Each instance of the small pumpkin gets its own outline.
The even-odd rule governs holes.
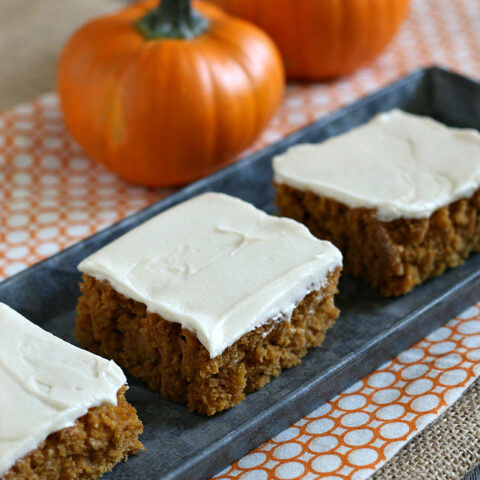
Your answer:
[[[251,21],[263,29],[274,39],[283,56],[288,77],[314,80],[330,78],[351,73],[359,67],[371,61],[380,53],[393,37],[406,15],[409,0],[209,0],[228,12]]]
[[[281,102],[285,85],[283,64],[279,52],[268,36],[258,28],[241,19],[237,19],[206,3],[187,0],[146,0],[131,5],[117,13],[90,22],[75,33],[64,49],[60,59],[58,73],[58,90],[66,127],[88,155],[131,182],[152,186],[166,186],[182,184],[203,176],[230,161],[253,141],[271,118]]]

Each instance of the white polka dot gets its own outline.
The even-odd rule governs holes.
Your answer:
[[[338,441],[336,437],[332,436],[323,436],[314,438],[309,444],[308,447],[312,452],[319,453],[323,453],[329,451],[333,449],[338,445]]]
[[[37,253],[44,256],[49,255],[51,255],[59,251],[59,247],[57,244],[53,243],[46,243],[39,245],[36,249]]]
[[[362,407],[366,404],[366,398],[362,395],[349,395],[340,399],[338,402],[338,406],[343,410],[354,410],[358,409]]]
[[[323,473],[332,472],[338,469],[341,465],[341,458],[337,455],[332,455],[323,455],[316,458],[311,462],[311,466],[314,471],[319,473]]]
[[[44,239],[48,239],[56,236],[60,233],[59,232],[58,228],[54,227],[47,227],[49,228],[44,228],[37,231],[36,234],[37,238]]]
[[[389,386],[394,383],[396,378],[395,375],[389,372],[379,372],[370,376],[367,381],[369,385],[375,388],[384,388]]]
[[[273,456],[278,459],[287,459],[295,457],[301,453],[302,449],[300,445],[296,443],[292,442],[276,447],[273,452]]]
[[[12,193],[12,196],[15,198],[22,198],[26,197],[30,195],[30,193],[28,190],[20,188],[16,188]]]
[[[371,430],[367,429],[357,429],[349,432],[345,434],[344,438],[344,442],[348,445],[353,446],[362,446],[370,442],[373,438],[373,434]]]
[[[480,361],[480,349],[476,349],[467,353],[466,355],[469,360],[473,362],[477,362]]]
[[[280,465],[276,468],[275,472],[276,478],[283,480],[286,479],[294,479],[300,477],[304,473],[305,467],[299,462],[289,462]]]
[[[470,337],[469,337],[462,340],[462,343],[465,347],[470,348],[476,348],[480,347],[480,335],[475,335]]]
[[[110,220],[117,219],[119,215],[118,212],[114,211],[110,211],[106,210],[108,211],[101,211],[98,216],[102,219],[106,220]]]
[[[373,449],[369,448],[363,448],[356,450],[352,451],[348,456],[348,460],[350,464],[358,466],[364,466],[369,465],[377,460],[378,456],[377,452]]]
[[[62,146],[62,142],[61,139],[54,137],[43,138],[43,145],[48,148],[52,148],[54,149],[59,148]]]
[[[417,429],[421,430],[431,423],[432,421],[436,420],[437,416],[436,414],[425,414],[417,419],[415,423]]]
[[[18,136],[13,139],[13,141],[14,145],[20,148],[26,148],[32,145],[32,141],[30,138],[21,136]]]
[[[467,373],[462,369],[456,369],[445,372],[439,376],[439,383],[446,386],[456,386],[464,382],[467,377]]]
[[[117,180],[117,177],[114,175],[109,173],[106,173],[99,175],[97,178],[100,183],[111,183]]]
[[[23,246],[19,246],[21,247],[17,247],[9,249],[8,249],[6,253],[6,257],[10,259],[19,259],[25,257],[28,253],[28,248]]]
[[[469,334],[480,333],[480,321],[478,320],[474,320],[466,322],[460,324],[457,328],[458,331],[463,334]]]
[[[0,136],[0,146],[3,146],[5,143],[5,137],[1,135]]]
[[[341,422],[343,426],[348,427],[357,427],[366,424],[370,419],[370,415],[364,412],[356,412],[354,413],[346,414],[341,418]]]
[[[375,414],[378,419],[385,420],[392,420],[400,417],[405,413],[405,408],[401,405],[395,404],[391,404],[393,405],[388,405],[377,410]]]
[[[20,262],[16,262],[14,263],[9,264],[11,265],[6,266],[4,270],[7,275],[10,276],[15,274],[27,268],[27,264]]]
[[[7,221],[8,225],[15,227],[22,226],[29,222],[29,218],[27,215],[19,214],[14,214],[9,217]]]
[[[334,422],[327,418],[323,418],[325,419],[321,419],[310,422],[307,426],[306,429],[309,433],[319,434],[327,432],[333,428],[334,426]]]
[[[6,238],[9,243],[17,243],[26,241],[28,238],[28,232],[24,231],[15,231],[10,233],[9,233]]]
[[[29,115],[33,113],[33,106],[30,104],[19,104],[14,107],[15,111],[17,111],[17,112],[25,115]]]
[[[70,167],[75,170],[82,170],[86,169],[89,165],[89,161],[87,159],[83,158],[75,158],[70,161]]]
[[[288,121],[292,124],[296,125],[300,125],[306,123],[307,121],[307,116],[304,114],[299,112],[297,113],[293,113],[288,115]]]
[[[450,354],[437,358],[434,363],[435,367],[441,369],[448,369],[452,368],[462,362],[463,360],[461,355],[456,353],[450,353]]]
[[[410,349],[405,351],[398,355],[397,359],[399,362],[408,364],[409,363],[413,363],[418,361],[425,356],[425,354],[424,350],[417,348],[412,348]]]
[[[478,307],[474,306],[473,306],[471,307],[470,307],[466,310],[457,316],[457,318],[462,319],[466,319],[471,318],[477,315],[478,315],[479,311]]]
[[[14,165],[18,168],[26,168],[31,166],[33,162],[33,160],[31,156],[26,154],[20,154],[15,156],[14,161]]]
[[[449,337],[452,333],[451,329],[450,329],[446,327],[441,327],[436,330],[426,337],[427,340],[431,342],[435,342],[444,340]]]
[[[58,106],[58,96],[54,93],[46,93],[48,94],[43,94],[40,98],[40,102],[45,106],[50,108],[54,108]]]
[[[43,175],[40,180],[41,183],[45,185],[52,185],[58,183],[59,179],[59,178],[53,175]]]
[[[54,209],[58,207],[58,203],[56,199],[43,199],[43,200],[39,202],[39,204],[42,208],[47,209]]]
[[[14,127],[17,129],[26,131],[29,130],[33,129],[33,124],[32,122],[24,121],[18,121],[14,123]]]
[[[42,158],[41,162],[44,167],[50,169],[55,169],[59,167],[61,163],[59,159],[56,157],[52,155],[47,155]]]
[[[422,364],[417,364],[407,367],[401,371],[401,375],[403,379],[408,380],[412,380],[419,377],[423,376],[429,369],[428,365]]]
[[[10,207],[12,211],[17,211],[30,209],[31,206],[30,202],[26,201],[16,201],[16,202],[11,204]]]
[[[13,176],[13,178],[14,182],[18,184],[25,185],[31,183],[31,175],[24,173],[20,173],[22,174],[17,174]]]
[[[406,386],[406,393],[411,396],[421,395],[427,392],[433,388],[433,382],[429,379],[417,379]]]
[[[49,198],[50,200],[54,199],[54,200],[58,201],[58,198],[54,198],[59,196],[59,189],[54,185],[50,185],[48,186],[44,186],[43,190],[43,194],[45,198]]]
[[[58,214],[53,212],[48,212],[50,213],[43,213],[39,215],[38,215],[37,219],[39,223],[50,223],[57,222],[58,220]]]
[[[71,196],[83,196],[87,195],[88,191],[87,189],[83,188],[74,188],[69,190],[71,191],[69,192]]]
[[[88,177],[86,176],[77,176],[71,175],[73,176],[69,176],[68,180],[70,183],[79,184],[87,183],[88,179]],[[99,188],[98,192],[101,193]]]
[[[450,405],[460,398],[464,391],[464,388],[451,388],[444,394],[444,398],[448,405]]]
[[[242,468],[254,468],[259,466],[263,464],[266,460],[266,456],[264,453],[260,452],[255,452],[257,453],[252,453],[247,455],[238,461],[238,465]]]
[[[240,480],[267,480],[268,476],[267,472],[263,470],[252,470],[254,471],[247,472],[243,474],[240,478]]]
[[[415,411],[420,413],[425,412],[436,409],[440,402],[439,398],[436,395],[430,394],[414,399],[411,403],[411,408]]]
[[[97,191],[98,194],[108,196],[117,194],[116,193],[116,189],[114,188],[99,188]]]
[[[80,236],[87,235],[89,232],[89,227],[85,225],[73,225],[75,226],[68,227],[67,230],[68,235],[73,236]]]
[[[283,442],[288,441],[293,439],[299,435],[300,431],[298,428],[294,427],[290,427],[285,430],[279,434],[274,437],[273,436],[273,441],[278,442]]]
[[[372,398],[375,403],[385,405],[383,404],[388,404],[392,403],[396,400],[401,396],[401,392],[399,390],[395,389],[388,389],[384,390],[381,390],[375,393]]]
[[[442,342],[432,345],[429,349],[429,353],[432,355],[443,355],[455,349],[457,345],[453,342]]]
[[[67,214],[67,215],[70,220],[75,221],[80,221],[85,220],[89,218],[89,213],[86,211],[72,211]]]
[[[381,436],[387,439],[395,439],[403,437],[409,433],[409,428],[407,424],[403,422],[390,422],[380,427],[380,432]]]

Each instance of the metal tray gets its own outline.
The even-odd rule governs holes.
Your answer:
[[[152,392],[141,382],[130,376],[127,398],[136,407],[146,429],[141,439],[148,450],[116,467],[105,479],[206,479],[250,451],[405,349],[476,301],[480,295],[480,255],[472,255],[464,265],[422,285],[406,296],[396,299],[385,299],[359,281],[343,275],[337,300],[342,312],[335,326],[329,333],[323,346],[308,354],[300,366],[287,370],[259,391],[251,394],[239,406],[210,418],[188,412],[187,407],[164,400],[158,393]],[[74,313],[80,277],[75,266],[85,257],[110,241],[156,214],[186,199],[205,191],[220,191],[242,198],[269,212],[274,213],[271,158],[294,144],[302,142],[319,142],[364,123],[377,113],[397,107],[411,112],[429,115],[449,125],[480,129],[480,84],[438,68],[429,68],[414,72],[391,85],[292,134],[288,137],[209,177],[199,181],[52,257],[0,283],[0,299],[45,329],[74,344]]]

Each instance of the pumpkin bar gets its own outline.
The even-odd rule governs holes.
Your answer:
[[[450,128],[431,119],[395,110],[376,116],[370,123],[317,145],[306,144],[294,147],[273,161],[276,201],[281,215],[295,219],[305,224],[315,236],[332,241],[343,253],[346,272],[359,277],[386,296],[395,296],[405,294],[427,279],[441,274],[448,268],[460,265],[472,252],[480,250],[480,134],[475,130]]]
[[[97,479],[123,459],[143,448],[137,436],[144,430],[134,408],[124,398],[126,380],[122,370],[116,364],[69,344],[38,327],[4,304],[0,303],[0,397],[3,403],[0,412],[0,479],[5,480],[37,479],[44,480],[57,478],[68,479]]]
[[[338,315],[333,299],[341,267],[341,254],[332,244],[317,239],[302,225],[292,220],[273,217],[238,199],[221,194],[208,193],[197,197],[162,213],[103,248],[80,263],[83,279],[77,310],[77,337],[85,348],[115,361],[169,399],[187,404],[189,409],[210,415],[232,407],[242,401],[247,393],[260,388],[285,368],[297,365],[308,350],[321,344],[326,332]]]

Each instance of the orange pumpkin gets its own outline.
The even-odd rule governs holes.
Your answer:
[[[280,54],[268,36],[255,26],[226,14],[216,7],[205,3],[195,2],[192,7],[189,0],[164,0],[158,6],[158,0],[147,0],[131,5],[115,14],[94,20],[83,27],[70,39],[61,56],[58,73],[58,91],[67,128],[87,154],[124,178],[133,182],[153,186],[165,186],[182,184],[203,176],[230,161],[256,138],[272,116],[281,102],[284,90],[284,71]]]
[[[293,78],[314,79],[323,79],[351,73],[362,65],[374,59],[384,48],[393,37],[406,15],[409,0],[210,0],[230,13],[244,18],[256,24],[266,31],[275,41],[283,56],[288,76]]]

